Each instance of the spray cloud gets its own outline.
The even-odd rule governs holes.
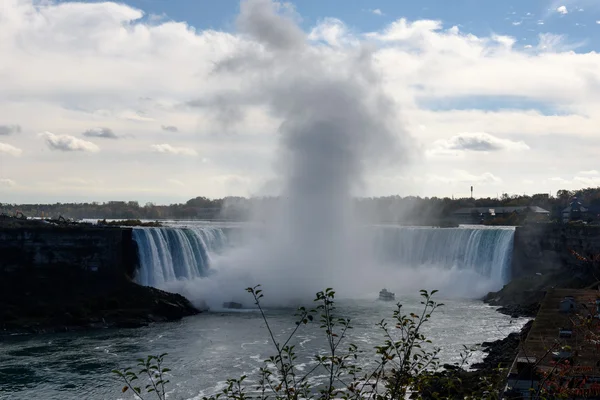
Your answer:
[[[327,286],[351,289],[351,284],[367,277],[370,260],[356,225],[352,196],[363,182],[367,169],[386,161],[406,159],[411,140],[399,127],[393,104],[384,92],[375,71],[371,49],[364,44],[341,48],[333,48],[322,43],[307,42],[307,35],[297,26],[292,9],[272,0],[243,0],[237,26],[246,44],[245,50],[217,63],[213,74],[233,78],[242,75],[247,78],[240,82],[239,92],[228,90],[219,94],[214,106],[229,111],[249,105],[266,106],[270,114],[281,122],[279,129],[279,150],[276,168],[283,183],[280,205],[264,236],[243,248],[233,251],[215,261],[216,276],[202,283],[203,291],[211,291],[208,285],[226,297],[234,297],[246,286],[262,283],[270,299],[280,302],[308,299],[316,291]]]

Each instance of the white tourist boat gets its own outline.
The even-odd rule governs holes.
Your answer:
[[[395,293],[390,292],[386,289],[384,287],[379,293],[379,300],[387,301],[391,301],[395,300]]]

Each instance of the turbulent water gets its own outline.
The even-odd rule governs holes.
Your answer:
[[[257,312],[251,311],[210,312],[186,318],[179,322],[156,324],[144,328],[4,338],[0,339],[0,399],[15,400],[41,399],[46,400],[81,400],[133,399],[120,393],[121,383],[110,374],[111,369],[134,366],[137,358],[150,354],[169,353],[166,362],[171,370],[168,399],[197,400],[222,388],[226,379],[246,374],[251,383],[263,359],[274,354],[261,318]],[[446,299],[440,294],[439,298],[446,304],[434,317],[426,330],[427,336],[444,349],[440,356],[443,362],[456,362],[463,345],[472,345],[502,338],[522,326],[523,321],[513,321],[479,301]],[[375,292],[370,299],[339,301],[337,313],[352,318],[354,327],[348,340],[356,344],[368,354],[372,354],[374,346],[382,343],[383,339],[375,326],[382,318],[392,318],[393,304],[377,301]],[[314,361],[312,356],[323,348],[323,334],[315,324],[301,328],[296,343],[300,355],[297,363],[307,371]],[[267,314],[275,334],[283,336],[295,327],[292,309],[268,309]],[[396,296],[411,312],[419,309],[418,299],[412,296]]]
[[[273,353],[260,315],[254,310],[213,310],[175,323],[155,324],[147,328],[4,338],[0,342],[0,399],[32,399],[63,400],[88,399],[131,399],[120,393],[120,384],[109,372],[114,368],[134,365],[136,358],[150,354],[169,353],[167,364],[172,370],[169,399],[199,399],[222,388],[226,379],[247,374],[251,383],[263,359]],[[442,362],[456,362],[463,345],[472,345],[501,338],[522,326],[523,321],[513,321],[477,300],[473,293],[501,286],[509,277],[514,229],[470,227],[447,229],[377,226],[364,229],[378,264],[369,266],[379,282],[397,293],[396,300],[403,303],[409,312],[419,308],[418,288],[441,288],[438,298],[446,304],[435,316],[425,331],[434,344],[442,347]],[[216,281],[222,271],[213,267],[230,252],[247,244],[249,237],[260,237],[261,227],[235,224],[219,225],[180,222],[164,228],[139,228],[133,232],[138,246],[141,265],[136,278],[141,284],[162,287],[184,283],[203,291],[206,287],[199,284]],[[375,325],[383,318],[391,318],[394,304],[376,301],[378,290],[365,285],[364,289],[351,291],[338,304],[338,312],[356,321],[349,340],[368,353],[383,340]],[[314,354],[323,348],[323,336],[316,325],[302,328],[296,341],[301,368],[310,369]],[[276,335],[286,335],[294,326],[293,308],[267,308],[267,314]],[[249,300],[248,294],[240,290],[240,298]],[[379,276],[375,268],[382,268]]]

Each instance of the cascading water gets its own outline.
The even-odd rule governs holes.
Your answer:
[[[175,280],[186,280],[205,277],[209,271],[211,255],[223,248],[227,241],[224,231],[220,228],[194,227],[196,228],[134,228],[133,237],[138,246],[140,266],[135,279],[140,285],[157,287]]]
[[[422,227],[379,227],[375,232],[375,255],[381,262],[411,267],[430,266],[445,269],[453,269],[471,271],[500,285],[506,283],[510,277],[510,267],[512,255],[514,232],[514,227],[491,228],[483,227],[440,228]]]
[[[385,284],[398,289],[419,285],[442,289],[448,294],[463,297],[477,296],[499,288],[509,280],[514,228],[507,227],[499,228],[477,227],[443,228],[419,227],[377,226],[364,231],[370,243],[375,265],[369,267],[369,273],[373,278],[373,285]],[[136,277],[138,283],[149,286],[162,287],[172,282],[192,282],[199,278],[206,278],[210,272],[211,262],[217,254],[226,253],[225,246],[231,247],[232,240],[228,236],[238,236],[242,230],[254,237],[260,232],[247,228],[231,229],[201,226],[197,227],[136,228],[133,233],[139,249],[140,267]],[[235,248],[243,247],[244,243],[237,238]],[[366,281],[361,284],[366,288]],[[353,286],[352,291],[359,290]],[[250,274],[257,271],[246,271]]]

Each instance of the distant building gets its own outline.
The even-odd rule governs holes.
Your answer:
[[[562,220],[566,223],[572,221],[592,221],[600,219],[600,208],[592,206],[584,206],[575,196],[571,201],[567,207],[562,210]]]
[[[497,218],[506,218],[514,213],[520,214],[525,213],[532,213],[539,219],[545,219],[549,218],[550,213],[549,211],[537,206],[520,206],[516,207],[482,207],[462,208],[454,212],[454,216],[457,222],[465,224],[477,224]]]

